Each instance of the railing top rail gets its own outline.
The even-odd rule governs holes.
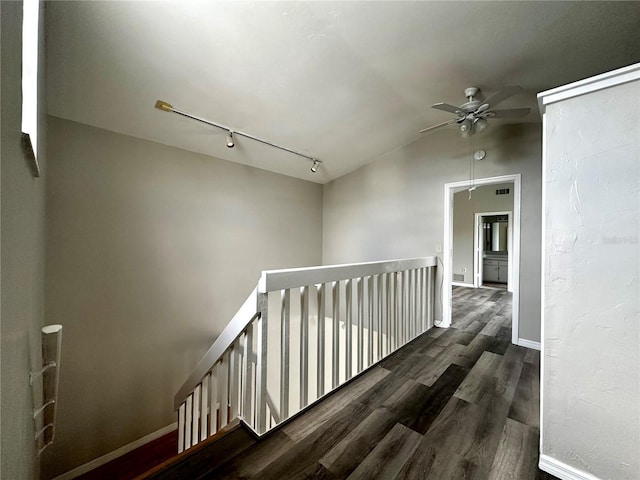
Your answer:
[[[344,280],[348,279],[427,267],[436,266],[436,256],[416,258],[338,265],[263,271],[258,286],[258,292],[264,293],[303,286]]]

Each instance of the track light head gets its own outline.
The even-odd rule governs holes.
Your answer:
[[[319,167],[319,161],[314,159],[313,162],[313,164],[310,170],[311,170],[312,173],[316,173]]]
[[[226,136],[226,146],[229,148],[233,148],[235,145],[233,137],[233,132],[231,131],[229,131]]]

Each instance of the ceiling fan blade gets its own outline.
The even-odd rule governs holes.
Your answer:
[[[529,108],[517,108],[515,109],[495,110],[487,113],[489,117],[496,118],[516,118],[525,116],[532,110]]]
[[[483,103],[488,104],[493,106],[514,95],[522,92],[522,88],[519,86],[508,86],[503,88],[486,99],[485,99]]]
[[[455,123],[459,120],[457,119],[453,119],[446,122],[444,122],[440,124],[420,130],[418,133],[425,133],[436,129],[445,126]]]
[[[437,103],[432,105],[432,108],[456,114],[460,114],[463,115],[466,113],[458,107],[445,103]]]

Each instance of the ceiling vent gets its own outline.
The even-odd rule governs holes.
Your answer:
[[[507,195],[510,193],[510,189],[508,188],[504,188],[506,189],[497,189],[496,191],[496,195]]]

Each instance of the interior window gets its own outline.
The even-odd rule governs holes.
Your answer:
[[[38,32],[39,18],[39,0],[24,0],[23,5],[23,40],[22,63],[22,133],[27,134],[32,150],[33,160],[37,158],[38,83],[38,40],[39,36]]]

